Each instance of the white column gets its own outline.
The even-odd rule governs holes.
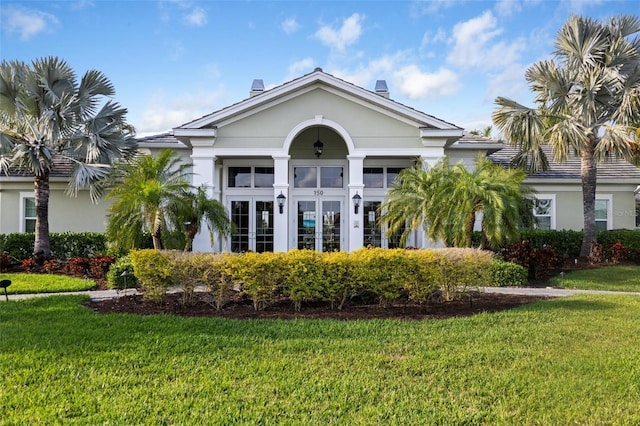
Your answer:
[[[285,252],[289,250],[289,214],[292,203],[289,192],[289,155],[275,156],[273,156],[274,164],[274,190],[273,194],[274,208],[274,252]],[[281,194],[286,197],[281,214],[278,202],[278,196]]]
[[[203,186],[204,187],[208,197],[216,199],[220,202],[220,190],[218,180],[218,169],[215,165],[216,158],[212,148],[200,148],[192,154],[193,171],[192,182],[195,187]],[[221,246],[220,242],[220,238],[217,238],[212,246],[208,228],[204,226],[196,236],[193,243],[193,251],[206,252],[219,251]]]
[[[348,220],[347,226],[348,232],[348,251],[351,252],[360,248],[363,246],[364,229],[363,208],[364,197],[363,192],[364,187],[363,180],[363,170],[364,156],[350,155],[347,158],[349,162],[349,180],[348,184],[349,192],[348,198],[346,201],[347,216]],[[353,197],[357,194],[361,197],[360,206],[356,215],[353,201]]]

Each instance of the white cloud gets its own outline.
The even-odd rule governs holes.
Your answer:
[[[484,102],[493,102],[496,97],[500,96],[514,99],[522,96],[526,94],[530,96],[530,92],[524,76],[527,68],[528,67],[517,64],[512,64],[499,74],[491,79],[488,83],[484,98]]]
[[[447,34],[445,30],[440,27],[436,32],[428,31],[424,33],[421,43],[421,48],[425,48],[427,45],[441,43],[447,41]]]
[[[415,100],[427,97],[449,96],[457,92],[460,86],[457,74],[450,70],[442,68],[432,73],[421,71],[417,65],[407,65],[394,73],[393,80],[398,86],[400,93],[410,99]]]
[[[362,22],[365,18],[364,16],[357,13],[355,13],[344,20],[341,27],[335,29],[330,26],[323,26],[315,33],[315,37],[323,44],[334,50],[342,51],[347,47],[357,42],[362,33]]]
[[[522,5],[520,1],[516,0],[498,0],[494,7],[498,15],[503,16],[511,16],[518,12],[522,10]]]
[[[281,24],[281,27],[284,32],[289,35],[294,33],[300,28],[300,24],[297,21],[295,17],[291,17],[293,18],[288,18],[284,20]]]
[[[497,20],[489,10],[480,16],[455,25],[453,31],[453,42],[454,46],[447,59],[450,64],[464,68],[477,68],[486,70],[506,67],[518,60],[521,52],[525,50],[526,46],[525,42],[519,38],[509,43],[494,40],[504,31],[497,24]]]
[[[396,98],[402,96],[412,100],[442,96],[448,96],[458,92],[460,88],[459,76],[454,72],[443,67],[434,72],[423,71],[418,65],[412,62],[414,55],[410,52],[400,51],[393,55],[386,55],[373,60],[356,70],[336,70],[331,73],[356,85],[373,90],[375,81],[379,79],[387,80],[391,94],[391,98]]]
[[[206,12],[203,8],[199,7],[194,7],[185,15],[184,20],[187,25],[192,26],[201,27],[207,24],[207,16]]]
[[[304,59],[291,63],[288,68],[288,75],[287,80],[294,78],[306,73],[311,72],[314,65],[314,60],[311,58],[304,58]]]
[[[580,14],[584,13],[584,10],[590,7],[595,6],[601,5],[603,2],[603,0],[562,0],[561,2],[568,10],[571,13],[580,15]]]
[[[438,12],[442,10],[447,9],[453,6],[457,3],[459,3],[459,0],[422,0],[418,1],[414,1],[411,6],[411,11],[412,15],[419,16],[431,14]]]
[[[93,7],[95,6],[95,2],[92,0],[77,0],[72,2],[70,6],[71,10],[82,10]]]
[[[3,31],[7,35],[17,34],[21,40],[26,41],[41,33],[50,32],[60,24],[58,20],[54,15],[44,12],[38,10],[30,9],[18,6],[10,5],[0,11],[0,20]]]
[[[196,27],[201,27],[206,25],[208,21],[206,10],[199,6],[194,5],[193,1],[187,0],[162,0],[157,4],[159,5],[160,17],[163,22],[173,22],[178,20],[187,26]]]
[[[220,86],[216,91],[212,92],[200,91],[196,93],[188,93],[168,100],[164,90],[160,90],[150,97],[145,110],[143,111],[141,121],[135,125],[138,136],[146,136],[166,132],[176,127],[213,112],[220,108],[226,94],[224,87]]]

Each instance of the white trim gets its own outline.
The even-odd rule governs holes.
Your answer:
[[[330,128],[340,135],[340,136],[344,141],[348,150],[348,155],[353,155],[355,150],[355,145],[350,135],[345,128],[336,122],[326,119],[321,114],[312,119],[306,120],[300,123],[293,128],[286,137],[282,148],[283,154],[288,154],[292,143],[297,136],[303,131],[308,128],[316,126],[321,126]]]

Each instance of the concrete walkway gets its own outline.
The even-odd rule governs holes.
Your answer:
[[[543,288],[525,287],[483,287],[478,290],[488,293],[505,294],[525,295],[547,297],[562,297],[583,294],[610,295],[629,295],[640,296],[640,292],[605,291],[597,290],[589,290],[563,289],[547,287]],[[8,295],[9,300],[22,300],[37,297],[43,297],[59,295],[88,295],[92,300],[97,301],[116,298],[121,296],[128,295],[139,294],[138,290],[134,289],[127,289],[126,291],[110,290],[80,291],[75,292],[53,293],[23,294]],[[0,292],[0,302],[5,301],[4,295]]]

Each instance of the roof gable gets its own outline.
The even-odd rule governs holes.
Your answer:
[[[386,114],[410,121],[421,127],[434,129],[461,130],[458,126],[412,108],[372,91],[368,90],[324,72],[318,67],[312,72],[281,85],[257,94],[237,103],[182,125],[174,129],[179,131],[211,128],[215,128],[223,122],[231,122],[292,98],[299,96],[312,90],[321,89],[329,91],[337,95],[345,97]]]

